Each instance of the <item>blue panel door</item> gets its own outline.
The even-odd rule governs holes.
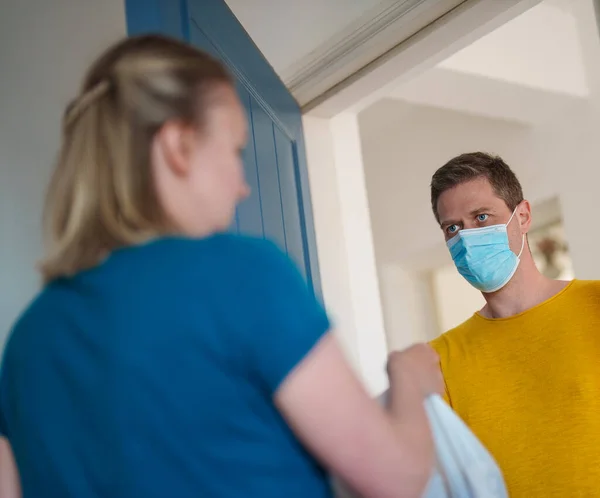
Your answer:
[[[260,194],[261,188],[257,165],[255,143],[253,130],[252,113],[252,98],[249,93],[243,85],[238,84],[238,91],[241,100],[246,110],[246,114],[248,119],[248,130],[249,134],[248,143],[244,151],[243,156],[246,180],[251,190],[251,196],[239,207],[237,215],[238,227],[240,233],[263,237],[265,236],[265,230],[262,212],[263,211],[262,200]]]
[[[280,187],[280,182],[276,148],[273,131],[273,122],[263,108],[257,103],[255,99],[251,98],[251,109],[252,125],[256,162],[256,167],[259,183],[259,195],[262,208],[262,216],[265,236],[277,242],[282,248],[286,249],[285,236],[285,228],[283,216],[282,197]],[[245,208],[242,204],[240,211]]]
[[[250,197],[239,206],[235,222],[231,228],[232,232],[269,238],[279,244],[298,265],[316,294],[320,296],[320,284],[300,111],[297,104],[227,6],[224,0],[125,0],[129,35],[156,32],[183,39],[204,50],[223,61],[234,75],[239,95],[247,113],[249,126],[249,142],[244,154],[245,173],[252,192]]]

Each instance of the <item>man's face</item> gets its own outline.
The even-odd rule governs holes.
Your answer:
[[[458,185],[442,193],[438,200],[437,206],[441,228],[447,241],[456,235],[461,230],[508,223],[512,213],[504,201],[495,194],[489,182],[484,176]],[[520,251],[522,240],[522,234],[528,232],[530,221],[530,214],[529,205],[525,200],[517,208],[515,216],[507,228],[511,250],[516,253]]]

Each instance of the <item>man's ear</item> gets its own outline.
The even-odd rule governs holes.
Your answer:
[[[188,174],[191,167],[191,158],[195,135],[193,128],[185,123],[178,121],[172,121],[164,124],[157,134],[156,138],[160,149],[167,165],[176,176],[184,176]]]
[[[531,207],[530,203],[526,200],[524,200],[518,205],[516,214],[519,220],[522,234],[526,234],[530,231],[532,222]]]

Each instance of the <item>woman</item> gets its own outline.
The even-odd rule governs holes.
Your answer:
[[[433,445],[421,400],[441,387],[435,354],[424,345],[392,356],[388,367],[392,386],[392,407],[388,414],[369,398],[343,357],[326,316],[287,257],[267,241],[223,234],[233,220],[236,204],[248,195],[240,155],[247,139],[246,120],[229,75],[217,61],[187,45],[157,35],[126,39],[108,50],[89,70],[79,95],[65,111],[61,152],[48,193],[45,223],[50,243],[42,267],[45,287],[15,325],[6,348],[0,381],[0,497],[51,497],[251,497],[330,497],[325,469],[337,474],[364,497],[420,497],[433,466]]]

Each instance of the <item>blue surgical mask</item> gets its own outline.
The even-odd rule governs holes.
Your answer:
[[[520,257],[524,248],[525,236],[523,234],[521,250],[517,256],[510,248],[507,230],[507,226],[512,220],[516,211],[516,207],[509,220],[506,224],[501,224],[478,228],[462,230],[446,243],[459,273],[474,287],[483,293],[490,293],[498,291],[508,283],[515,273],[520,262]]]

